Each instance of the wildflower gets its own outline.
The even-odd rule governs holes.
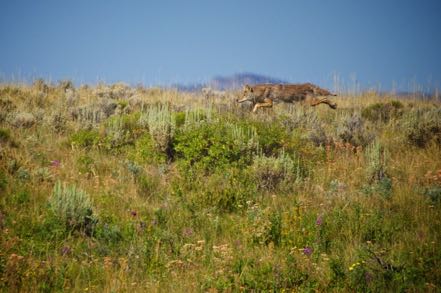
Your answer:
[[[318,216],[317,221],[316,219],[316,224],[317,226],[321,226],[323,224],[323,220],[322,216]]]
[[[373,279],[373,275],[370,273],[369,272],[365,272],[365,279],[366,283],[370,283]]]
[[[67,246],[64,246],[61,250],[61,254],[63,255],[67,255],[71,253],[71,248]]]
[[[60,161],[58,160],[52,160],[51,162],[51,166],[54,167],[59,167],[60,165]]]
[[[191,237],[194,233],[193,234],[193,229],[190,227],[185,227],[182,232],[182,235],[185,237]]]
[[[303,253],[308,256],[310,256],[313,252],[313,248],[309,247],[305,247],[303,250]]]
[[[354,269],[358,266],[359,266],[363,263],[364,265],[365,261],[361,261],[363,262],[358,262],[354,263],[349,267],[349,271],[355,270]]]
[[[136,217],[137,216],[137,212],[134,210],[133,210],[130,212],[131,216]]]

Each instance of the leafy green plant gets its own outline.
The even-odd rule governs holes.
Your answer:
[[[436,108],[434,109],[416,109],[408,113],[403,117],[404,121],[403,126],[404,130],[404,134],[408,142],[412,145],[419,147],[424,147],[431,142],[441,145],[441,109]]]
[[[3,171],[3,170],[0,169],[0,192],[3,192],[6,188],[8,184],[8,181],[6,175]]]
[[[227,166],[243,166],[250,163],[252,154],[257,150],[257,145],[254,141],[252,132],[250,133],[244,132],[237,128],[225,123],[203,123],[195,127],[180,129],[176,134],[174,145],[174,149],[176,153],[176,158],[180,159],[181,166],[183,166],[187,169],[202,169],[208,171],[212,171],[218,168],[223,168]]]
[[[89,148],[97,146],[100,140],[100,136],[97,130],[80,130],[79,131],[71,135],[70,139],[70,143],[74,146],[77,146],[85,148]]]
[[[387,176],[386,171],[386,166],[388,157],[388,153],[387,153],[382,145],[379,142],[375,142],[369,146],[366,150],[367,168],[367,174],[369,182],[374,182],[379,181]]]
[[[351,115],[347,115],[342,118],[339,123],[337,130],[337,134],[340,139],[345,143],[349,143],[354,146],[364,146],[368,145],[372,140],[373,142],[374,137],[373,133],[369,131],[366,127],[364,122],[362,118],[359,114],[353,114]]]
[[[382,122],[388,122],[390,119],[400,117],[403,113],[404,105],[399,101],[395,100],[387,103],[375,103],[367,107],[362,110],[361,114],[363,118],[373,122],[381,121]]]
[[[139,122],[140,126],[147,126],[150,134],[154,141],[158,150],[166,154],[170,159],[172,156],[172,143],[175,132],[176,127],[175,120],[169,108],[165,105],[156,105],[158,106],[153,106],[147,109],[140,115]]]
[[[0,141],[1,143],[5,143],[9,141],[11,137],[10,133],[10,129],[0,128]]]
[[[301,178],[302,172],[299,159],[293,159],[286,154],[282,151],[277,157],[267,157],[262,154],[254,157],[253,162],[251,169],[256,178],[259,188],[271,190],[276,188],[279,183],[285,180],[289,180],[293,182]]]
[[[367,187],[368,193],[373,191],[377,192],[381,195],[386,198],[390,197],[392,189],[392,182],[387,172],[387,168],[388,152],[384,148],[379,142],[375,142],[366,149],[367,168],[366,171],[368,181],[370,186]]]
[[[89,174],[93,173],[93,170],[94,162],[93,158],[88,155],[82,155],[77,159],[77,163],[78,169],[82,174]]]
[[[257,133],[259,145],[260,150],[267,156],[276,155],[283,147],[289,138],[288,134],[285,128],[281,124],[277,122],[273,123],[259,122],[255,122],[250,125],[255,128]]]
[[[69,185],[63,184],[58,180],[54,187],[52,195],[49,199],[50,208],[59,219],[66,224],[67,229],[84,231],[88,235],[92,234],[94,227],[98,220],[93,213],[93,208],[92,203],[88,194],[78,188],[74,185]]]
[[[424,193],[433,203],[441,203],[441,186],[437,185],[433,185],[425,188]]]
[[[130,151],[129,156],[130,159],[138,163],[152,163],[156,164],[165,163],[167,160],[167,155],[159,150],[158,149],[154,140],[149,133],[144,133],[135,141],[135,145],[134,149]]]

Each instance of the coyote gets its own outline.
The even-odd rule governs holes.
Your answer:
[[[315,106],[322,103],[327,104],[330,108],[335,109],[337,108],[337,104],[330,101],[326,96],[337,96],[332,94],[327,90],[310,83],[306,83],[304,84],[259,84],[251,86],[246,84],[244,87],[243,94],[241,99],[237,100],[238,104],[249,100],[254,105],[253,112],[256,112],[258,108],[265,107],[272,107],[274,101],[280,101],[288,103],[305,102],[311,106]]]

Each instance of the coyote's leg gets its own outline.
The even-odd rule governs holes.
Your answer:
[[[330,108],[335,109],[337,108],[337,104],[333,103],[327,98],[326,97],[321,99],[320,100],[316,99],[315,100],[311,102],[311,106],[315,106],[320,104],[322,103],[327,104]]]
[[[269,107],[270,109],[273,105],[273,101],[271,99],[265,98],[263,103],[256,103],[256,105],[254,107],[253,112],[256,112],[258,108],[265,107]]]

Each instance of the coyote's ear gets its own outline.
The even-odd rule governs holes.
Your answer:
[[[251,86],[247,84],[244,86],[244,90],[246,91],[253,92],[253,90]]]

